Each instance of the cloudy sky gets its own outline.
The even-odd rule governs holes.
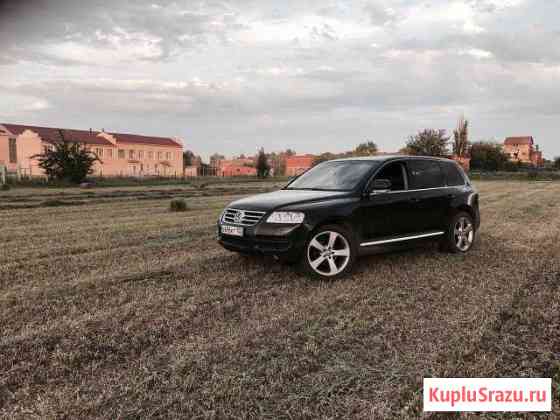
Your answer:
[[[394,151],[402,147],[408,135],[426,127],[452,130],[461,114],[471,121],[471,140],[500,139],[512,135],[533,135],[549,158],[560,154],[560,2],[545,0],[396,0],[307,0],[231,0],[197,1],[137,0],[47,0],[0,1],[0,121],[61,127],[93,129],[182,137],[189,149],[206,157],[215,151],[225,154],[252,153],[262,145],[268,151],[292,148],[299,152],[344,151],[367,139],[377,142],[383,150]]]

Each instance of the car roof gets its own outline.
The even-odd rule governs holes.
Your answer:
[[[332,160],[329,162],[338,161],[373,161],[384,162],[392,160],[403,159],[422,159],[427,160],[446,161],[448,162],[453,160],[438,157],[426,156],[404,155],[371,155],[373,156],[355,157],[341,158]]]

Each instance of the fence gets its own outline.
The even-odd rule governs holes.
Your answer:
[[[27,181],[35,178],[39,178],[37,176],[33,176],[32,172],[30,168],[23,168],[19,167],[14,171],[9,171],[6,165],[0,164],[0,184],[4,184],[15,183],[19,182],[23,180]]]

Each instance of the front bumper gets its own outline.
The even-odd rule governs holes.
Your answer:
[[[270,224],[263,222],[253,226],[244,226],[244,237],[231,236],[222,234],[220,228],[221,224],[220,220],[217,225],[218,231],[218,242],[227,250],[249,254],[266,255],[288,260],[296,260],[302,256],[309,230],[305,224],[297,225]]]

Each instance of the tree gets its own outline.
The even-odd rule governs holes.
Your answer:
[[[378,151],[378,147],[375,143],[371,141],[367,141],[367,142],[359,144],[354,150],[351,155],[358,156],[368,156],[375,155]]]
[[[334,154],[329,152],[326,152],[316,156],[315,157],[313,160],[313,166],[314,166],[320,163],[331,160],[336,159],[338,156]]]
[[[189,150],[187,150],[183,152],[183,161],[184,167],[191,166],[193,166],[196,158],[195,154],[191,151]]]
[[[296,151],[292,149],[289,148],[284,152],[286,156],[292,156],[296,155]]]
[[[64,138],[63,130],[59,130],[59,140],[54,142],[51,147],[45,147],[43,153],[31,156],[39,161],[38,166],[42,168],[50,180],[62,180],[77,183],[83,182],[87,176],[93,173],[94,162],[101,161],[97,155],[86,148],[84,144]]]
[[[446,130],[440,129],[439,130],[433,129],[425,129],[414,136],[410,136],[406,146],[406,152],[411,155],[428,156],[437,156],[442,157],[447,156],[448,152],[447,147],[449,138],[446,134]]]
[[[269,164],[270,164],[273,175],[285,175],[285,156],[283,152],[277,153],[273,152],[267,155]]]
[[[509,157],[503,150],[501,145],[497,143],[480,141],[473,143],[470,149],[470,155],[471,157],[470,168],[476,170],[495,171],[507,169],[511,169],[510,166]]]
[[[468,154],[469,141],[468,140],[468,120],[465,120],[464,117],[461,117],[458,122],[457,127],[453,133],[454,137],[453,146],[453,154],[458,157],[466,157]]]
[[[270,172],[270,165],[269,165],[267,157],[264,151],[264,148],[261,148],[258,153],[256,163],[257,176],[261,178],[264,178],[268,176]]]
[[[213,153],[215,154],[211,155],[209,160],[210,166],[217,166],[218,162],[225,159],[225,156],[218,153]]]

